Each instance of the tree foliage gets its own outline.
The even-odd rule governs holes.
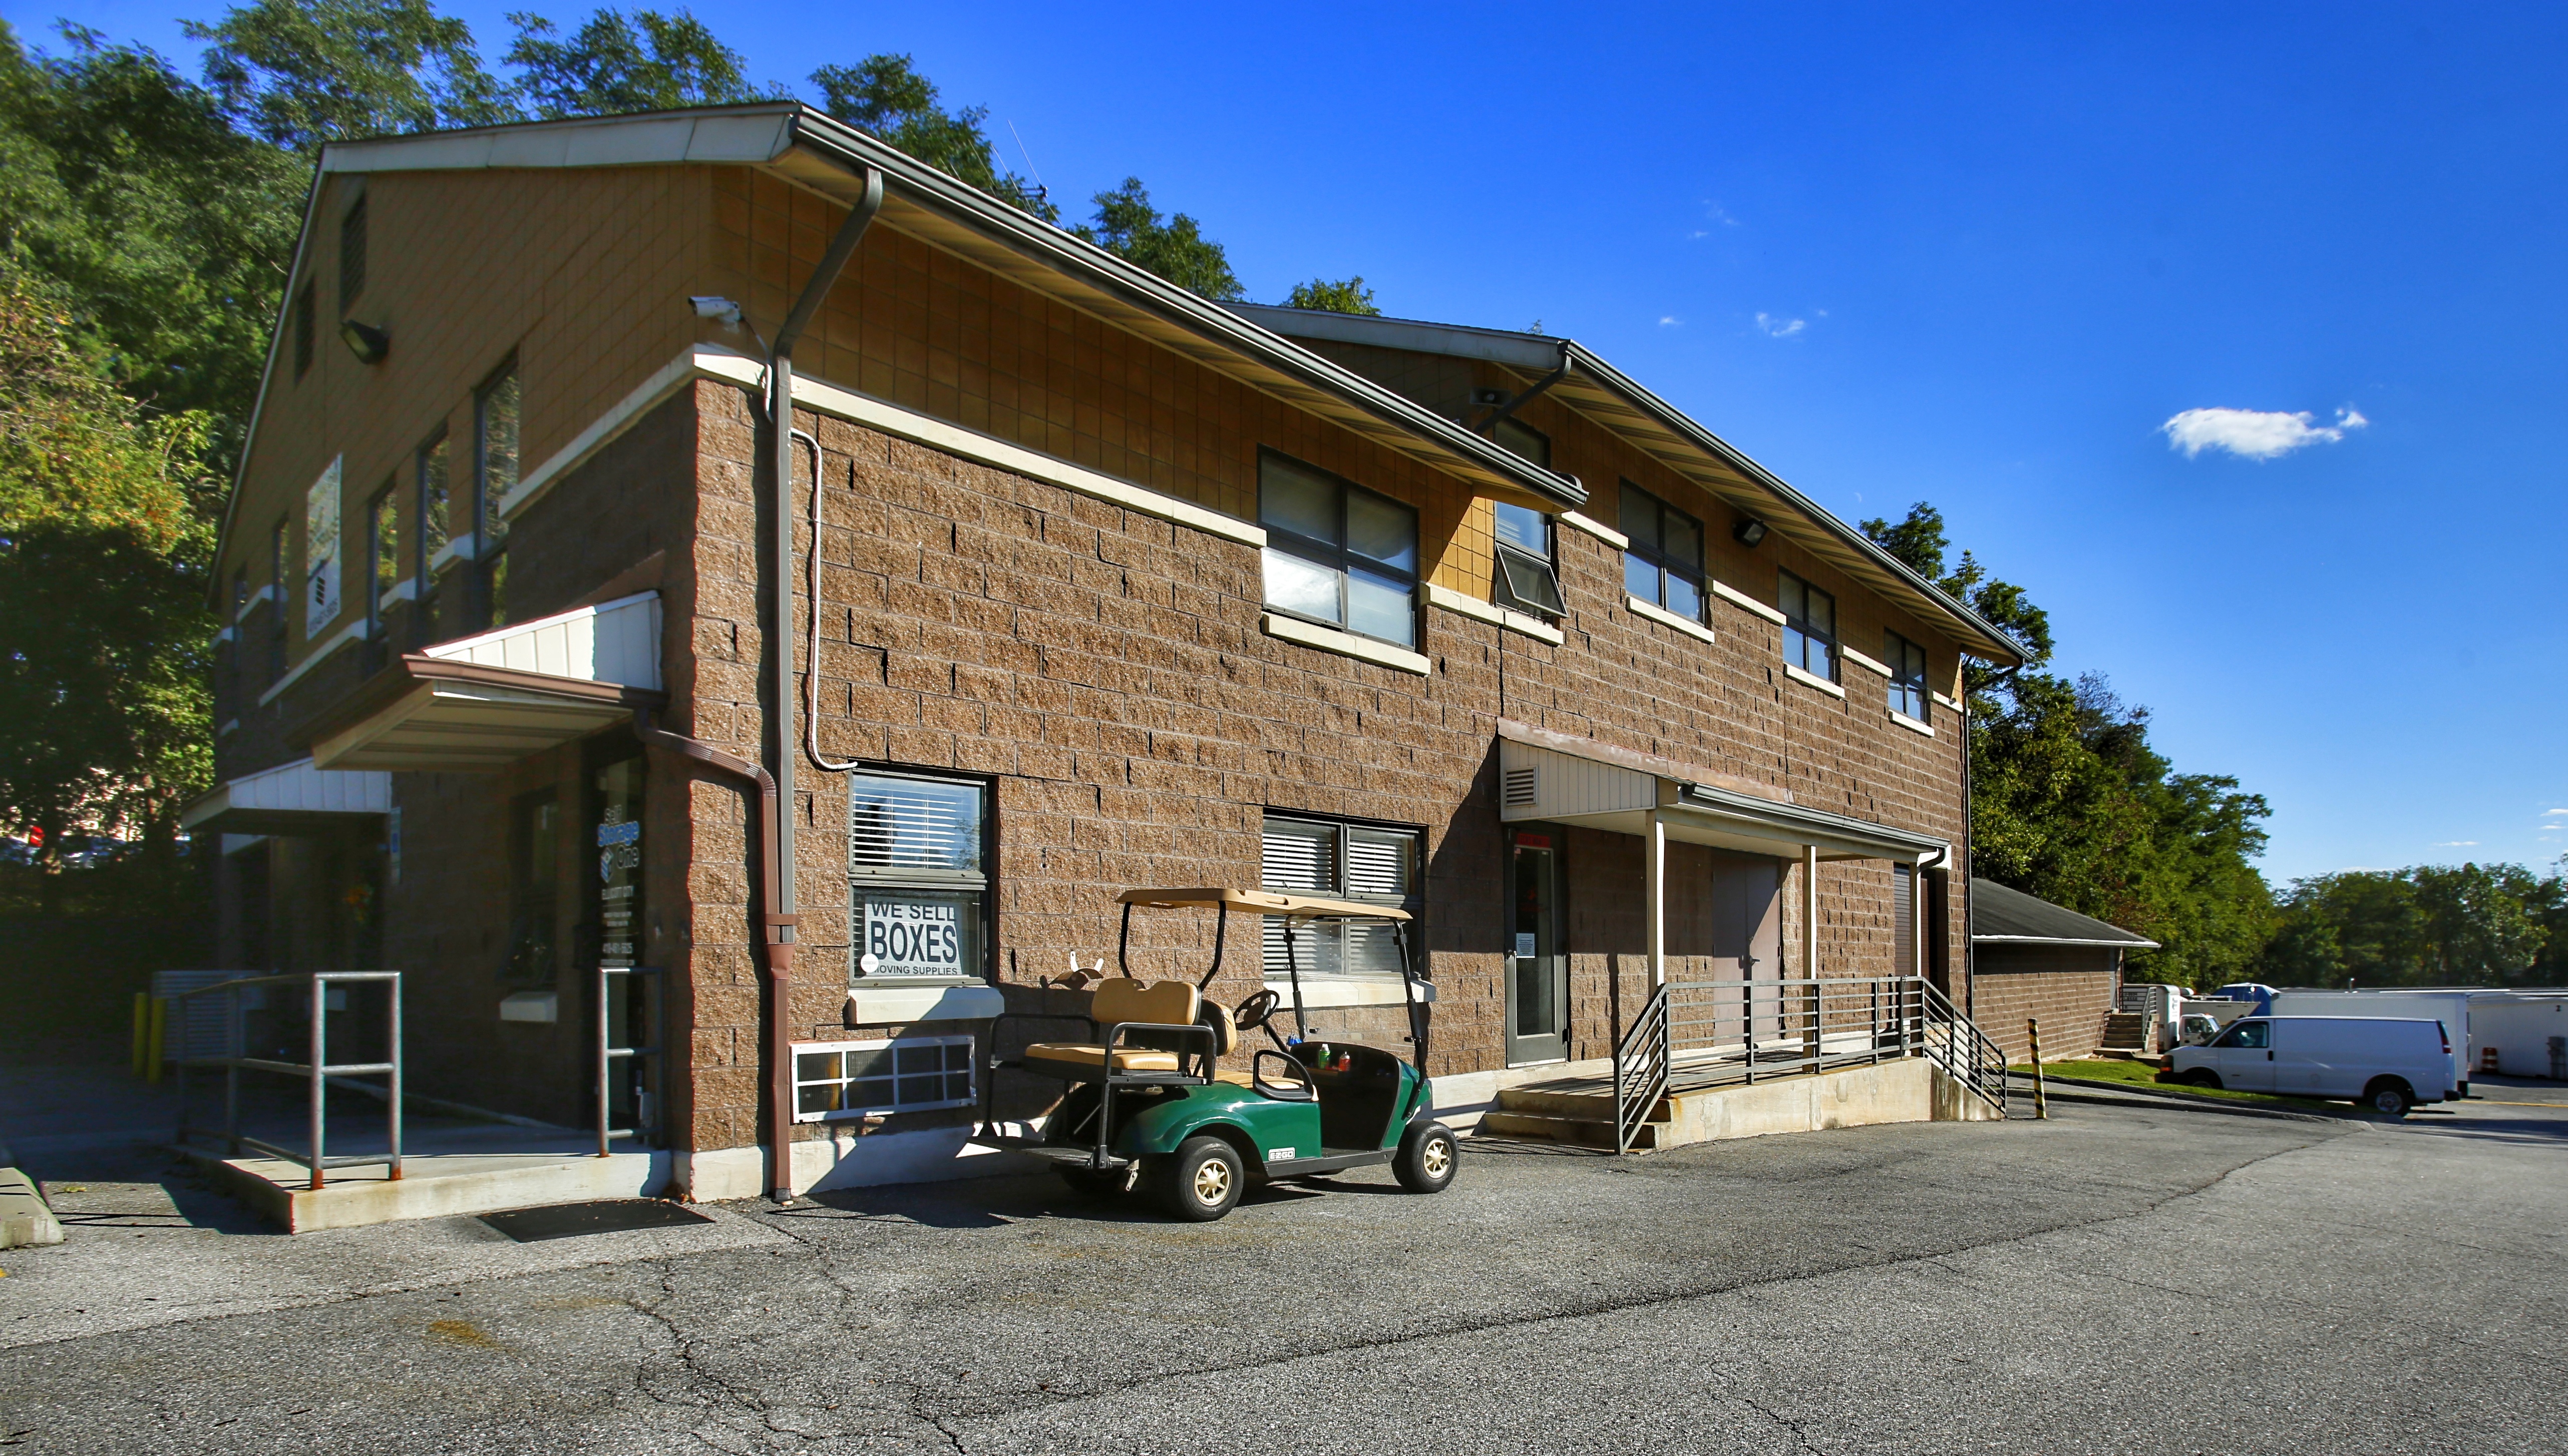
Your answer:
[[[307,153],[334,140],[492,124],[520,118],[503,84],[484,70],[466,22],[438,14],[429,0],[257,0],[231,10],[215,25],[185,22],[184,34],[206,44],[205,75],[225,114],[242,130],[280,146]]]
[[[2555,983],[2557,933],[2568,905],[2568,882],[2555,875],[2545,879],[2516,864],[2412,867],[2396,870],[2352,870],[2294,881],[2283,899],[2276,931],[2259,966],[2259,977],[2279,985],[2333,986],[2351,980],[2359,986],[2395,986]]]
[[[47,281],[0,257],[0,621],[9,624],[0,653],[0,817],[41,826],[51,847],[73,826],[97,825],[165,844],[180,804],[207,785],[212,770],[207,646],[214,624],[203,602],[216,484],[199,465],[205,417],[190,412],[144,416],[84,350],[68,302]]]
[[[1151,203],[1140,178],[1129,175],[1119,188],[1094,194],[1095,220],[1073,229],[1077,234],[1174,284],[1216,302],[1238,301],[1246,297],[1221,245],[1203,236],[1197,220],[1181,212],[1164,218]]]
[[[1948,570],[1950,543],[1940,511],[1920,501],[1898,522],[1872,518],[1861,526],[1878,545],[2018,641],[2028,661],[2022,670],[1965,665],[1972,779],[1972,872],[2149,937],[2162,948],[2135,958],[2134,974],[2188,984],[2217,984],[2253,962],[2265,945],[2271,893],[2251,862],[2264,851],[2267,802],[2228,776],[2179,772],[2147,742],[2147,709],[2123,703],[2100,674],[2087,674],[2075,682],[2042,673],[2057,649],[2047,615],[2021,587],[1996,577],[1968,551]]]
[[[0,248],[59,286],[75,334],[113,382],[152,410],[206,415],[209,463],[229,456],[254,399],[266,342],[292,249],[308,166],[291,153],[232,129],[216,96],[178,76],[163,59],[145,49],[105,46],[93,32],[69,30],[66,57],[32,56],[0,25]]]
[[[984,130],[987,107],[969,107],[950,113],[942,109],[937,88],[917,71],[909,55],[876,54],[851,67],[831,65],[818,68],[808,78],[821,94],[821,109],[833,117],[865,131],[910,155],[1045,220],[1058,222],[1059,210],[1043,189],[996,162],[994,145]]]
[[[1374,290],[1366,285],[1362,275],[1340,280],[1315,279],[1294,285],[1285,302],[1284,307],[1365,316],[1380,316],[1382,311],[1376,304]]]
[[[629,18],[613,8],[602,8],[566,40],[557,40],[555,23],[528,12],[514,12],[508,17],[519,33],[504,61],[523,70],[512,95],[533,117],[545,119],[616,114],[766,100],[777,94],[776,88],[762,90],[748,82],[745,59],[683,8],[671,17],[643,8]]]

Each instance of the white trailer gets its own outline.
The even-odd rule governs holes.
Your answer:
[[[2441,1020],[2450,1043],[2453,1096],[2468,1096],[2471,1013],[2474,996],[2485,994],[2466,991],[2330,991],[2283,990],[2276,993],[2272,1015],[2304,1017],[2355,1017]]]
[[[2568,1079],[2568,993],[2486,991],[2471,994],[2470,1066],[2475,1070],[2493,1070],[2506,1075]]]

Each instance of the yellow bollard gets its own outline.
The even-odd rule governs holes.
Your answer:
[[[134,1003],[130,1067],[134,1075],[141,1076],[146,1073],[146,1060],[150,998],[148,993],[138,991],[134,998]]]
[[[2048,1115],[2046,1090],[2042,1072],[2042,1058],[2038,1019],[2028,1018],[2028,1032],[2030,1047],[2030,1058],[2033,1069],[2036,1116],[2038,1120],[2047,1120]]]
[[[168,1000],[155,997],[151,1002],[147,1047],[148,1059],[147,1082],[157,1085],[161,1079]]]

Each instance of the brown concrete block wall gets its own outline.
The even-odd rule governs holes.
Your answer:
[[[2045,1057],[2087,1054],[2103,1043],[2104,1020],[2114,1010],[2120,977],[2113,967],[2113,952],[2094,948],[1998,946],[1980,946],[1981,967],[1976,983],[1978,1024],[2005,1049],[2012,1062],[2029,1056],[2028,1017],[2041,1019]]]

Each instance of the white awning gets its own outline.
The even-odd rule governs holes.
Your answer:
[[[230,780],[195,800],[181,812],[180,826],[188,831],[240,834],[296,834],[361,821],[365,816],[386,814],[392,806],[390,775],[380,771],[335,771],[318,768],[312,759],[305,758]]]
[[[1717,781],[1722,775],[1608,745],[1511,723],[1499,724],[1500,815],[1503,822],[1540,821],[1580,825],[1645,837],[1655,815],[1669,839],[1775,857],[1795,857],[1812,845],[1822,860],[1873,859],[1913,862],[1946,849],[1945,839],[1755,794]]]
[[[322,766],[392,770],[488,771],[627,719],[635,709],[664,703],[660,671],[661,607],[657,592],[646,592],[435,646],[400,660],[382,687],[322,725],[314,743],[314,761]]]

